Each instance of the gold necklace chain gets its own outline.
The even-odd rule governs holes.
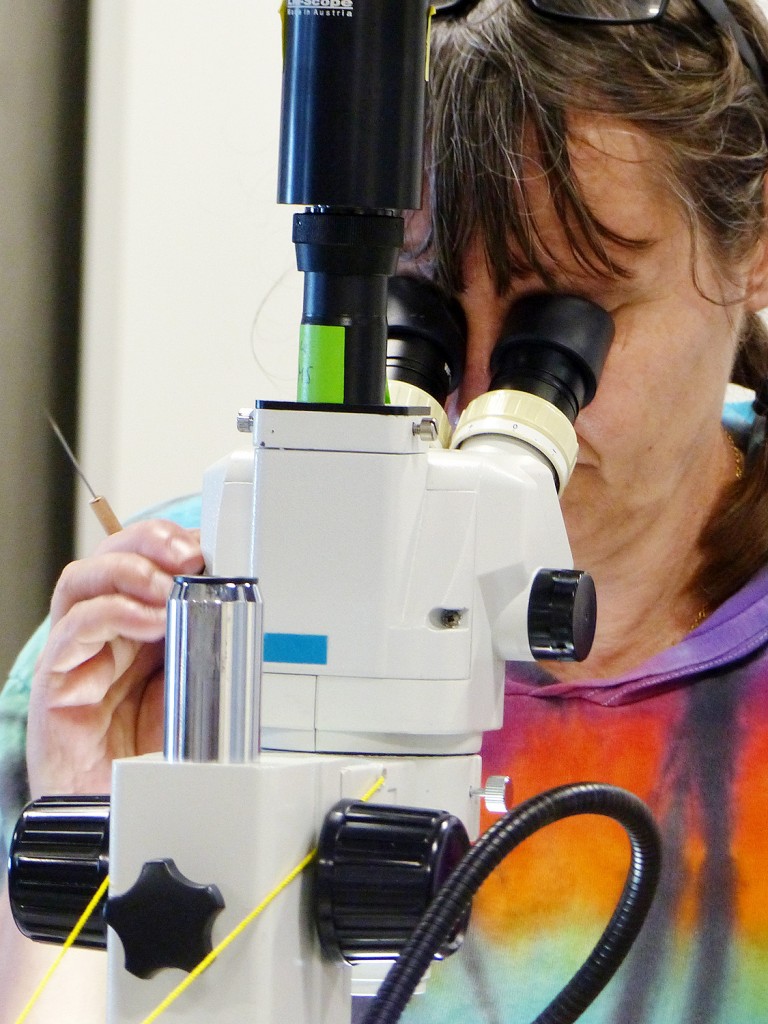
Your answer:
[[[725,436],[733,454],[735,470],[735,478],[737,481],[743,479],[744,467],[744,452],[739,448],[730,432],[724,429]]]

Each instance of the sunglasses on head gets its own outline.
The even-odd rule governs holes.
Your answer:
[[[531,9],[543,16],[559,20],[588,24],[617,25],[637,24],[656,21],[663,17],[668,5],[668,0],[526,0]],[[736,19],[724,0],[695,0],[697,5],[721,31],[729,33],[732,37],[743,61],[763,90],[768,91],[760,62]],[[478,0],[454,0],[454,2],[439,7],[434,16],[463,16],[475,6]]]

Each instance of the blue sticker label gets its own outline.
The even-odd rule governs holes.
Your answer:
[[[264,633],[263,660],[269,662],[321,665],[327,664],[328,648],[328,635],[295,634],[283,633]]]

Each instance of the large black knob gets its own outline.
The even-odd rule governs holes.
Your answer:
[[[369,959],[395,959],[441,886],[469,849],[469,840],[462,821],[446,812],[342,800],[329,812],[319,838],[316,880],[316,918],[321,943],[326,954],[352,962]],[[438,955],[447,956],[460,946],[469,916],[469,910]]]
[[[530,592],[528,611],[528,635],[531,652],[535,658],[568,661],[583,661],[590,652],[595,632],[597,608],[594,582],[588,573],[577,570],[541,569],[535,578]]]
[[[66,797],[42,797],[27,806],[18,821],[11,844],[9,858],[9,898],[14,918],[20,930],[31,939],[59,943],[64,942],[108,873],[109,825],[109,796]],[[103,916],[103,900],[81,931],[75,945],[106,949],[106,927]]]

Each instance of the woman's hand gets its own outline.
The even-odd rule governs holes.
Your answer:
[[[161,750],[163,725],[163,676],[166,603],[175,575],[200,573],[203,567],[198,531],[190,531],[166,521],[154,520],[135,524],[104,540],[93,555],[66,566],[54,591],[51,607],[51,633],[37,664],[30,697],[27,756],[32,796],[65,793],[107,793],[110,788],[112,759]]]

